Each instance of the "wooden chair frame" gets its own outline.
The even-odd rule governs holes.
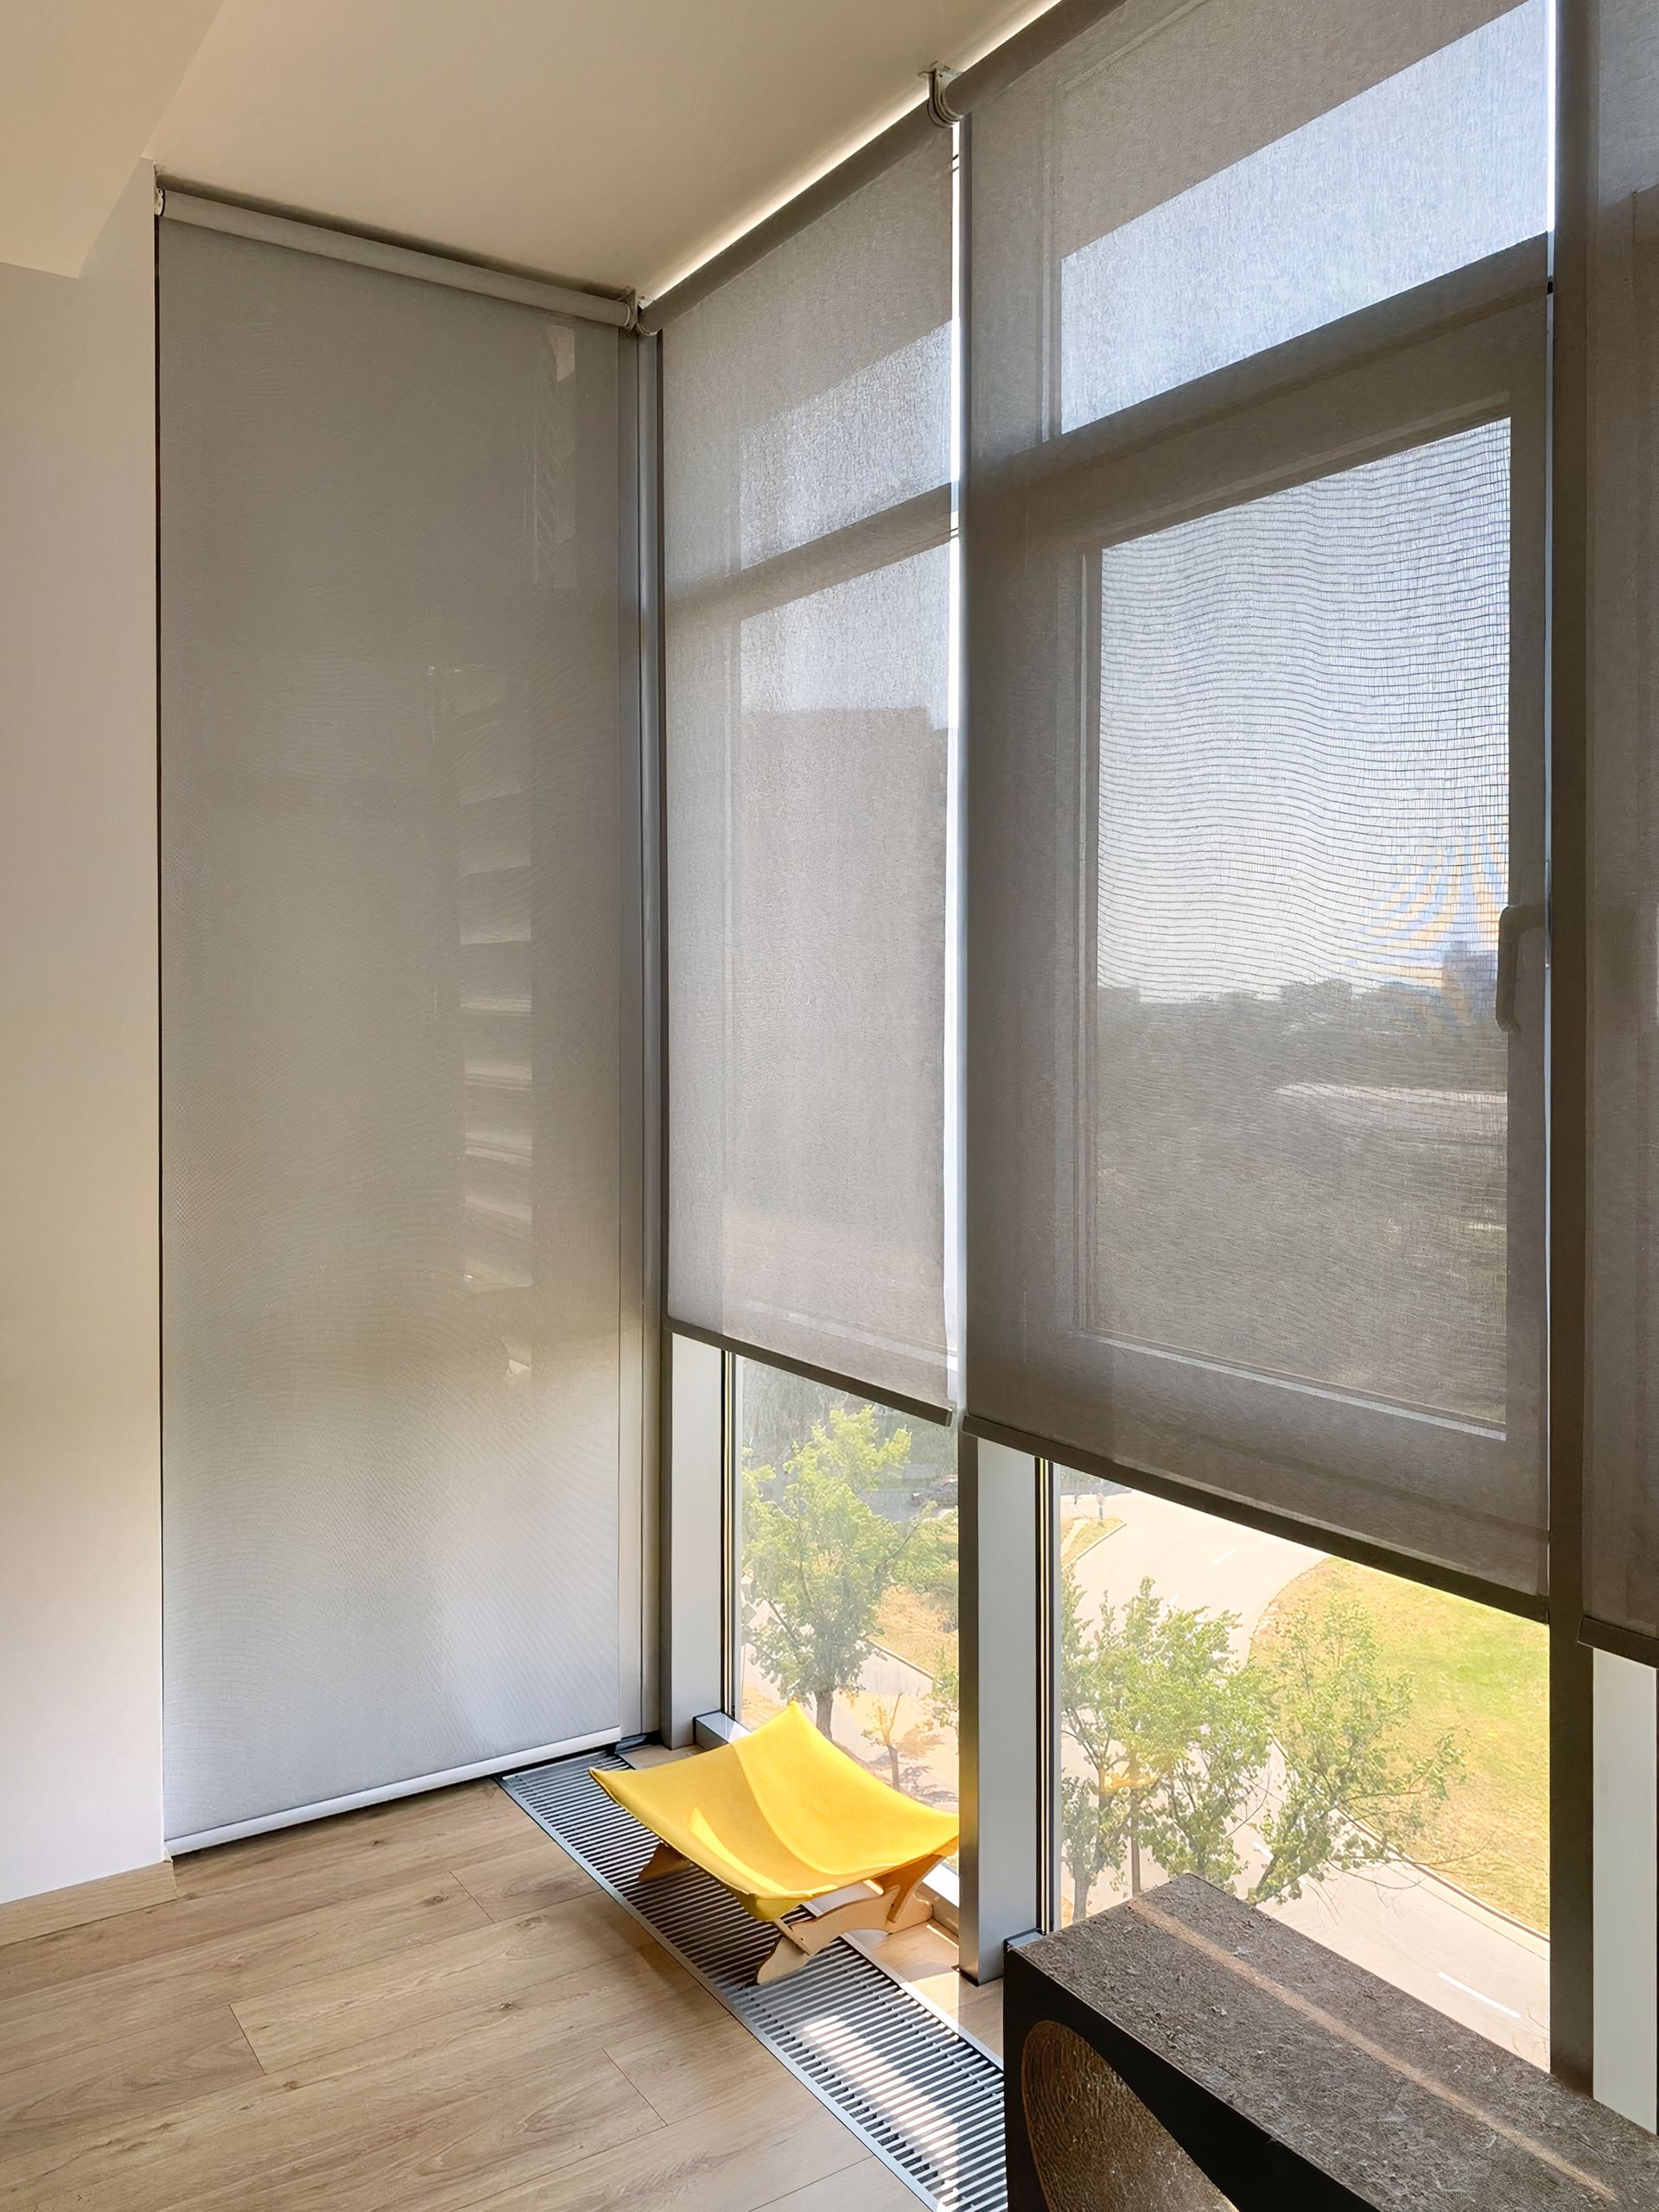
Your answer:
[[[792,1975],[842,1936],[859,1929],[874,1929],[886,1934],[924,1923],[931,1916],[930,1902],[921,1894],[921,1885],[939,1862],[938,1855],[929,1855],[871,1878],[875,1885],[819,1915],[804,1910],[798,1917],[777,1923],[779,1941],[757,1972],[757,1984],[771,1984]],[[659,1841],[639,1876],[640,1880],[652,1880],[685,1869],[695,1863],[668,1844]]]

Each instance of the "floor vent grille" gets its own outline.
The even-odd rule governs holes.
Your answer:
[[[612,1756],[555,1762],[504,1778],[507,1792],[702,1981],[731,2012],[922,2197],[943,2212],[1005,2212],[1001,2072],[997,2062],[898,1980],[844,1942],[836,1944],[794,1977],[767,1987],[755,1986],[754,1972],[776,1940],[711,1878],[693,1872],[642,1885],[637,1878],[653,1846],[652,1837],[589,1778],[589,1767],[625,1764]]]

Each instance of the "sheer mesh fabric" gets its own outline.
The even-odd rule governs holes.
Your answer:
[[[1531,1592],[1542,1587],[1541,287],[1480,334],[1435,320],[1435,286],[1536,238],[1545,221],[1548,155],[1542,7],[1307,11],[1217,0],[1197,10],[1132,0],[975,113],[972,152],[973,376],[968,519],[969,702],[967,1408],[978,1421]]]
[[[944,1150],[945,888],[950,619],[950,232],[949,134],[942,132],[672,322],[664,335],[670,1187],[669,1306],[674,1319],[845,1376],[871,1390],[945,1402]]]
[[[1093,1095],[1093,1319],[1108,1336],[1502,1426],[1506,1417],[1507,1039],[1493,1019],[1498,918],[1508,879],[1509,486],[1507,423],[1497,423],[1107,550],[1102,559]]]
[[[1591,950],[1589,1300],[1586,1510],[1587,1611],[1601,1622],[1659,1638],[1659,1404],[1652,1382],[1659,1353],[1659,12],[1653,0],[1610,0],[1599,10],[1590,252],[1589,713],[1591,777]]]
[[[616,1724],[623,1026],[616,334],[467,294],[172,223],[161,232],[162,996],[167,1822],[177,1838],[589,1734]]]

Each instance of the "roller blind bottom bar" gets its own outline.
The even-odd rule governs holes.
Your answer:
[[[1335,1556],[1525,1618],[1548,1622],[1548,1600],[1317,1523],[1258,1507],[1174,1477],[1151,1472],[1070,1445],[1059,1444],[968,1414],[961,1421],[963,1433],[1200,1511],[1215,1518],[1304,1545],[1315,1544]]]
[[[168,1854],[175,1856],[478,1779],[497,1776],[592,1750],[608,1748],[620,1741],[623,1732],[620,1721],[605,1729],[556,1743],[526,1748],[453,1769],[415,1777],[380,1787],[182,1836],[165,1839]]]
[[[1586,1615],[1580,1619],[1579,1638],[1580,1643],[1659,1670],[1659,1637]]]
[[[675,1333],[732,1355],[759,1363],[836,1390],[849,1393],[893,1411],[942,1427],[950,1427],[957,1417],[949,1407],[879,1388],[850,1375],[804,1362],[760,1345],[671,1317],[667,1325]]]
[[[620,329],[630,328],[634,313],[627,302],[552,282],[496,270],[411,246],[397,245],[347,230],[339,230],[163,186],[159,188],[159,210],[163,219],[440,285]]]

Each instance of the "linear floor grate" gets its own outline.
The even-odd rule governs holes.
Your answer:
[[[590,1779],[589,1767],[625,1765],[613,1755],[589,1755],[515,1773],[502,1781],[509,1794],[825,2103],[922,2197],[945,2212],[1005,2212],[1001,2069],[996,2061],[897,1980],[843,1942],[783,1982],[759,1988],[753,1976],[777,1938],[711,1878],[693,1870],[644,1885],[637,1879],[654,1839]]]

